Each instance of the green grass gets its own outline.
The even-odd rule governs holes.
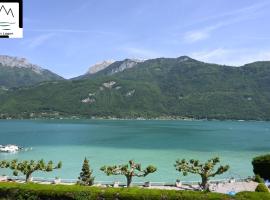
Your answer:
[[[91,187],[72,185],[74,186],[56,185],[25,184],[11,183],[0,183],[0,199],[2,200],[35,199],[45,199],[56,200],[60,199],[71,200],[90,200],[94,199],[115,200],[127,200],[131,199],[137,200],[141,199],[146,200],[168,200],[172,199],[187,200],[251,200],[265,200],[270,199],[270,194],[264,193],[260,193],[250,192],[240,193],[233,197],[227,195],[215,193],[210,193],[190,191],[178,191],[150,189],[134,188],[107,188]]]

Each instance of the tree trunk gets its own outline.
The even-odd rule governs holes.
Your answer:
[[[209,188],[209,184],[208,183],[209,179],[207,177],[203,176],[202,177],[202,181],[201,186],[203,190],[208,190]]]
[[[31,177],[32,173],[29,174],[26,174],[26,182],[31,182],[31,181],[32,175]]]
[[[132,177],[130,176],[126,176],[127,180],[127,187],[130,187],[132,181]]]

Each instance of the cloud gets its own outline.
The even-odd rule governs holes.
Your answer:
[[[189,54],[192,57],[199,60],[206,62],[221,64],[236,66],[240,66],[249,63],[257,61],[270,61],[270,49],[259,50],[253,49],[235,49],[217,48],[217,49],[198,51],[200,52],[193,52]]]
[[[191,57],[193,57],[197,59],[204,60],[208,61],[212,59],[218,59],[223,58],[229,54],[233,53],[233,51],[231,50],[226,49],[222,48],[217,48],[217,49],[201,51],[197,52],[191,53]]]
[[[251,6],[246,7],[236,10],[228,12],[218,15],[209,17],[202,20],[197,21],[196,23],[213,20],[215,20],[219,19],[219,21],[213,24],[206,26],[202,28],[188,31],[184,34],[184,41],[188,43],[192,43],[207,39],[211,36],[212,32],[220,28],[251,19],[256,17],[261,14],[260,10],[270,3],[268,2],[264,2],[259,4],[255,4]],[[221,20],[221,18],[223,18],[226,17],[226,19]]]
[[[184,41],[188,43],[192,43],[209,38],[212,32],[220,28],[234,24],[240,22],[245,21],[251,18],[251,16],[242,16],[235,18],[231,19],[216,23],[217,24],[210,25],[203,28],[186,32],[184,36]]]
[[[158,57],[163,54],[160,53],[152,50],[151,50],[143,48],[131,47],[125,47],[121,49],[123,51],[131,56],[131,57],[138,58],[146,59]]]
[[[25,31],[34,32],[44,32],[59,33],[108,33],[106,32],[99,31],[85,30],[69,29],[29,29]]]
[[[232,17],[232,18],[236,16],[243,15],[251,15],[255,13],[260,12],[260,10],[264,8],[270,4],[270,2],[268,1],[262,1],[264,2],[257,3],[244,7],[235,10],[231,10],[223,13],[219,13],[218,15],[208,16],[204,18],[199,19],[194,22],[188,25],[191,25],[205,22],[213,20],[218,20],[222,18],[227,18]]]
[[[235,37],[233,38],[240,39],[255,40],[270,40],[270,36],[259,36],[261,35],[255,36],[251,36],[243,35],[240,37]]]
[[[53,38],[56,34],[52,33],[48,33],[46,34],[38,35],[38,36],[25,40],[24,39],[23,45],[27,45],[28,48],[35,49],[37,47],[42,45],[49,40]]]
[[[192,43],[202,40],[206,39],[210,37],[210,33],[221,26],[217,25],[214,25],[216,26],[211,26],[203,28],[204,29],[189,31],[187,32],[184,37],[185,42]]]

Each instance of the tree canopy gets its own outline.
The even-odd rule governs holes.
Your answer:
[[[220,163],[220,159],[217,157],[210,159],[206,162],[201,164],[199,160],[190,159],[192,160],[186,161],[185,159],[179,160],[177,160],[175,165],[174,165],[177,171],[182,172],[183,175],[185,176],[189,174],[189,173],[196,174],[200,175],[202,180],[201,185],[202,189],[207,190],[208,188],[208,182],[210,178],[220,174],[224,173],[229,170],[229,165],[221,166],[219,166],[216,170],[215,166],[219,163]]]
[[[141,164],[135,163],[135,161],[134,160],[130,160],[128,163],[128,164],[123,165],[105,166],[101,167],[101,169],[99,169],[108,175],[108,176],[113,175],[123,175],[126,177],[127,181],[127,186],[128,188],[131,184],[133,176],[134,177],[144,177],[151,173],[154,173],[157,169],[155,166],[151,165],[148,166],[144,169],[142,169]]]
[[[49,172],[53,171],[55,169],[59,169],[62,167],[62,163],[61,161],[55,166],[54,166],[52,161],[50,161],[47,163],[42,159],[38,161],[31,160],[29,161],[27,160],[23,161],[19,161],[16,159],[15,159],[11,161],[1,161],[0,164],[0,168],[8,168],[12,170],[13,170],[13,174],[14,176],[18,176],[19,172],[26,176],[26,182],[29,182],[31,179],[32,174],[36,171],[40,171]]]

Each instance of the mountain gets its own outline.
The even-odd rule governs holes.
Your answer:
[[[124,71],[124,70],[132,68],[139,64],[143,62],[143,60],[135,59],[126,59],[122,61],[118,61],[113,63],[103,70],[100,71],[95,74],[96,76],[105,75],[111,75]]]
[[[104,61],[100,63],[98,63],[90,67],[86,74],[86,75],[90,74],[94,74],[104,69],[113,63],[115,61]]]
[[[112,75],[121,72],[125,70],[133,67],[137,65],[138,64],[143,62],[143,60],[135,59],[126,59],[122,61],[115,61],[117,62],[111,61],[104,61],[93,66],[89,68],[89,69],[86,74],[83,75],[75,78],[73,79],[76,80],[83,79],[91,77],[95,77],[105,75],[105,76],[110,75]]]
[[[1,56],[0,54],[0,87],[2,88],[6,88],[19,87],[33,85],[41,82],[48,81],[62,80],[63,78],[49,71],[31,63],[25,59],[24,58],[20,58],[7,56]]]
[[[103,70],[109,66],[113,63],[115,62],[111,60],[108,61],[103,61],[99,63],[97,63],[90,67],[87,72],[83,75],[73,78],[72,79],[72,80],[76,80],[88,78],[94,74],[96,74],[98,72]]]
[[[204,119],[221,119],[270,120],[270,62],[257,62],[248,64],[240,67],[236,67],[205,63],[185,56],[177,58],[160,58],[136,62],[128,59],[121,61],[117,61],[87,78],[60,82],[50,82],[26,88],[19,88],[15,90],[6,92],[0,96],[0,117],[5,118],[62,117],[76,116],[89,118],[94,117],[143,118],[170,117],[174,117]],[[119,67],[124,64],[124,68]]]

